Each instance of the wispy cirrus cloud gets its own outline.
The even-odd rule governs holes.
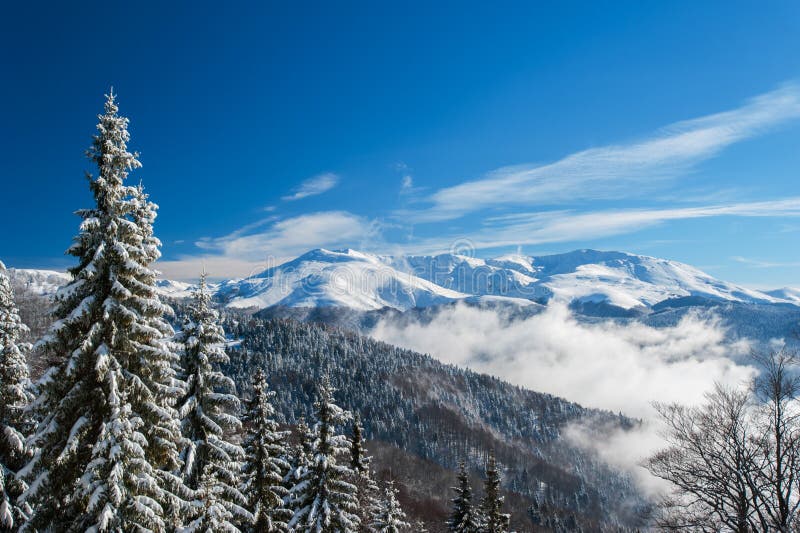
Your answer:
[[[335,187],[339,183],[340,179],[338,175],[333,173],[322,173],[306,180],[291,194],[281,198],[285,201],[296,201],[304,198],[321,194]]]
[[[791,268],[800,267],[800,262],[792,261],[768,261],[743,257],[741,256],[734,256],[730,258],[739,263],[752,268]]]
[[[522,205],[551,205],[568,202],[629,197],[649,192],[685,173],[698,163],[711,157],[732,144],[750,138],[789,121],[800,118],[800,85],[788,84],[778,89],[752,98],[739,108],[669,125],[648,138],[630,143],[593,148],[572,154],[553,163],[540,165],[520,165],[503,167],[490,172],[481,178],[438,190],[426,199],[427,207],[402,211],[399,215],[420,223],[456,219],[468,213],[491,207]]]
[[[628,209],[581,212],[562,210],[512,214],[486,219],[484,226],[475,231],[420,240],[413,245],[416,251],[427,253],[447,250],[450,243],[458,239],[469,239],[476,249],[488,249],[527,245],[568,242],[627,234],[670,221],[726,216],[747,217],[800,217],[800,196],[780,200],[724,204],[677,208],[647,209]]]

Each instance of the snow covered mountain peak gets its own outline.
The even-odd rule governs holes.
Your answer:
[[[331,250],[323,248],[319,248],[308,251],[291,262],[319,261],[332,262],[342,262],[355,260],[359,260],[375,262],[378,256],[349,248],[336,250]]]
[[[308,252],[291,261],[267,269],[253,276],[240,280],[230,280],[219,284],[217,295],[230,306],[245,308],[255,307],[262,308],[274,306],[303,307],[336,306],[362,310],[373,310],[388,307],[399,309],[431,306],[467,298],[469,295],[445,288],[394,267],[391,258],[348,249],[342,250],[329,250],[320,248]]]
[[[507,255],[489,259],[467,258],[447,254],[436,256],[411,256],[404,259],[415,275],[444,287],[468,294],[501,296],[542,301],[558,300],[567,303],[581,302],[602,303],[626,309],[647,308],[665,300],[693,296],[718,301],[754,303],[782,303],[794,301],[789,295],[767,294],[718,280],[696,268],[679,262],[623,252],[583,249],[566,253],[540,256]]]
[[[533,272],[534,268],[531,257],[514,254],[509,254],[486,260],[487,264],[507,268],[520,270],[522,272]]]
[[[679,262],[621,252],[604,252],[593,250],[581,250],[570,253],[532,258],[543,285],[550,288],[556,297],[568,301],[603,301],[622,308],[647,307],[668,299],[692,296],[697,296],[713,300],[754,303],[776,303],[776,299],[769,295],[718,280],[696,268]]]

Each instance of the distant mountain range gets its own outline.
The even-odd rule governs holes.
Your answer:
[[[563,254],[540,256],[508,255],[491,259],[484,259],[452,254],[429,256],[382,256],[349,249],[337,251],[315,249],[293,260],[243,279],[230,279],[209,286],[215,297],[228,307],[263,309],[271,307],[336,307],[367,311],[389,308],[404,311],[412,308],[431,307],[458,301],[481,302],[505,302],[521,305],[558,301],[580,307],[604,306],[627,311],[646,310],[675,301],[756,304],[776,304],[800,306],[800,289],[787,288],[769,291],[757,291],[719,280],[689,265],[669,260],[612,251],[579,250]],[[65,273],[43,270],[9,269],[14,281],[40,294],[50,294],[69,279]],[[181,298],[189,294],[195,286],[186,282],[159,280],[159,290],[163,295]]]

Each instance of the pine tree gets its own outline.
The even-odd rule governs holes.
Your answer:
[[[457,487],[453,488],[457,496],[452,500],[453,504],[453,509],[448,522],[449,531],[460,533],[478,533],[480,522],[472,503],[472,490],[464,462],[459,463],[459,471],[457,479]]]
[[[356,496],[356,488],[348,480],[353,478],[353,472],[347,464],[340,464],[340,460],[348,454],[349,449],[347,437],[336,432],[336,428],[347,421],[350,415],[333,402],[333,389],[330,384],[329,379],[325,376],[320,387],[319,398],[315,403],[315,424],[312,431],[314,437],[311,464],[304,468],[289,494],[289,501],[293,503],[294,514],[288,526],[294,530],[310,533],[349,533],[358,531],[359,520],[357,515],[358,503]]]
[[[370,469],[370,457],[366,456],[366,451],[364,446],[363,429],[360,417],[357,413],[353,419],[352,430],[350,442],[350,466],[353,472],[353,483],[356,488],[356,497],[358,501],[358,515],[360,522],[360,531],[365,532],[372,531],[370,524],[375,513],[379,512],[380,506],[379,490]]]
[[[282,484],[284,475],[290,468],[285,458],[287,453],[284,443],[286,434],[278,431],[278,425],[274,418],[275,412],[271,401],[276,393],[269,391],[264,373],[259,369],[254,376],[253,385],[254,395],[247,403],[247,410],[244,418],[246,433],[244,444],[245,455],[243,493],[247,499],[249,512],[253,515],[252,531],[269,533],[288,530],[287,522],[291,519],[293,513],[284,506],[283,500],[288,491]]]
[[[164,339],[173,332],[163,317],[171,310],[159,301],[154,285],[156,273],[149,266],[159,256],[157,240],[151,235],[156,206],[147,202],[140,189],[125,185],[129,171],[141,167],[136,155],[128,152],[128,119],[119,116],[114,94],[108,95],[89,157],[98,167],[97,177],[87,176],[96,206],[77,212],[83,221],[69,253],[79,261],[70,271],[73,280],[55,296],[55,323],[38,345],[51,365],[37,384],[39,395],[34,404],[40,421],[33,440],[38,449],[24,471],[31,484],[23,498],[36,506],[29,528],[43,530],[54,527],[70,531],[164,531],[169,525],[165,509],[179,501],[164,470],[177,466],[178,428],[173,403],[175,388],[173,367],[177,359]]]
[[[383,496],[379,501],[377,511],[374,515],[371,524],[371,531],[378,533],[399,533],[402,531],[407,531],[410,526],[405,520],[406,516],[397,499],[398,490],[394,487],[394,483],[391,480],[386,482]]]
[[[364,446],[363,431],[360,417],[357,413],[353,418],[352,431],[350,447],[350,466],[353,471],[358,472],[368,472],[369,468],[369,459],[366,455]]]
[[[484,483],[484,496],[481,503],[482,525],[481,530],[486,533],[507,533],[510,520],[510,516],[502,512],[502,508],[504,497],[500,495],[500,486],[501,480],[494,453],[491,453],[489,457],[485,472],[486,476]]]
[[[4,265],[0,261],[0,531],[17,529],[29,517],[31,510],[28,505],[17,503],[17,499],[28,487],[16,474],[25,464],[29,458],[29,451],[25,441],[33,427],[25,411],[32,398],[27,364],[24,353],[30,346],[21,342],[21,336],[27,332],[27,328],[21,321]]]
[[[187,487],[193,491],[201,491],[201,478],[214,486],[204,488],[206,494],[214,494],[215,502],[225,507],[228,513],[240,522],[247,523],[251,518],[244,508],[246,501],[238,486],[238,476],[244,452],[240,446],[230,441],[229,437],[241,429],[241,423],[235,414],[239,408],[239,401],[235,394],[234,382],[219,370],[219,366],[229,362],[224,349],[225,338],[217,312],[211,306],[203,275],[195,293],[182,329],[176,336],[176,340],[182,347],[182,380],[185,384],[184,394],[179,403],[178,410],[186,443],[181,455],[183,462],[182,476]],[[202,515],[209,507],[195,504],[195,512],[202,516],[193,516],[193,524],[204,524]],[[237,528],[229,521],[224,524],[225,529]]]

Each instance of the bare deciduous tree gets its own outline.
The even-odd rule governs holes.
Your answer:
[[[757,531],[773,531],[787,533],[797,528],[800,493],[800,411],[797,398],[800,391],[800,378],[797,373],[798,360],[795,354],[782,350],[772,353],[755,355],[754,360],[761,371],[750,387],[737,389],[716,385],[702,406],[687,407],[677,404],[657,404],[656,408],[666,426],[665,436],[668,446],[648,459],[645,465],[652,474],[671,483],[674,491],[661,502],[657,525],[665,530],[717,531],[726,530],[742,533]]]
[[[800,472],[800,415],[797,399],[800,388],[800,377],[797,373],[798,360],[796,354],[783,350],[766,355],[757,353],[754,358],[761,370],[752,387],[758,400],[755,422],[759,437],[757,443],[761,452],[758,463],[754,469],[752,483],[763,528],[785,533],[789,531],[796,519],[800,502],[798,495],[798,484]]]
[[[676,404],[656,405],[657,410],[667,425],[666,436],[669,446],[648,459],[647,466],[652,474],[673,483],[675,492],[662,503],[662,513],[658,518],[658,525],[668,530],[718,531],[721,526],[739,533],[747,533],[759,524],[758,516],[754,508],[749,469],[753,467],[758,451],[752,444],[747,412],[751,397],[747,392],[730,389],[718,385],[706,397],[706,404],[699,407],[687,407]]]

